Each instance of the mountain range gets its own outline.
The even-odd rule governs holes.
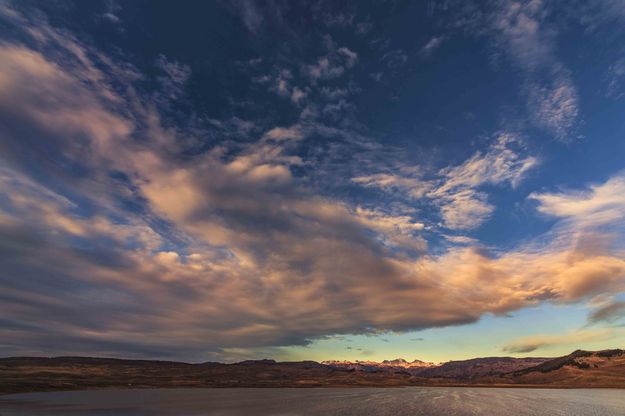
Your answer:
[[[376,362],[371,361],[279,362],[272,360],[251,360],[230,364],[211,362],[192,364],[184,362],[83,357],[20,357],[0,358],[0,393],[107,388],[215,387],[346,387],[371,386],[388,387],[411,386],[485,386],[498,387],[625,388],[625,351],[620,349],[593,351],[578,350],[566,356],[551,358],[531,358],[491,357],[447,362],[440,364],[399,359]]]
[[[485,376],[505,374],[537,366],[550,360],[550,358],[524,358],[502,357],[487,357],[456,361],[451,361],[439,364],[417,360],[410,362],[403,359],[385,360],[381,362],[367,361],[323,361],[322,364],[335,368],[368,372],[379,372],[402,373],[428,378],[444,378],[473,379]]]
[[[372,372],[385,371],[390,372],[405,371],[411,374],[416,374],[422,370],[439,367],[441,365],[430,362],[426,362],[419,360],[415,360],[410,362],[400,358],[392,360],[385,360],[381,362],[369,361],[339,361],[335,360],[323,361],[320,363],[337,369],[355,370],[358,371]]]

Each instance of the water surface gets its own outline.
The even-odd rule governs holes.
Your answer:
[[[589,389],[555,390],[551,389],[461,388],[405,387],[401,388],[382,388],[254,389],[250,388],[224,389],[158,389],[136,390],[108,390],[73,392],[31,393],[0,396],[0,416],[80,416],[84,415],[147,416],[197,416],[201,415],[220,416],[256,415],[260,416],[333,415],[357,416],[364,415],[402,416],[406,415],[451,416],[480,415],[505,416],[528,415],[564,415],[568,416],[587,415],[600,416],[625,415],[625,390]]]

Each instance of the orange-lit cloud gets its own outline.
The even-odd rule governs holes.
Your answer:
[[[563,345],[570,346],[570,348],[575,348],[581,343],[588,343],[604,341],[614,338],[616,330],[610,329],[601,329],[599,330],[580,330],[562,335],[550,335],[544,334],[520,338],[504,346],[501,350],[508,353],[530,353],[535,351]]]

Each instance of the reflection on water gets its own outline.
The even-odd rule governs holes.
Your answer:
[[[539,389],[449,388],[408,387],[404,388],[376,388],[272,389],[180,389],[112,390],[20,394],[0,397],[0,416],[26,415],[31,416],[75,416],[90,415],[141,416],[190,415],[224,416],[257,415],[262,416],[329,415],[390,415],[395,416],[412,415],[445,416],[486,415],[501,416],[530,415],[564,415],[568,416],[585,415],[625,415],[625,394],[622,390],[586,389],[561,390]]]

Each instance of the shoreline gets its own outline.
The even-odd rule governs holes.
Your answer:
[[[625,389],[625,351],[616,349],[593,352],[578,350],[569,355],[544,361],[529,368],[526,361],[494,357],[447,363],[418,373],[390,369],[369,371],[331,366],[310,361],[292,362],[278,362],[267,360],[253,360],[230,364],[212,363],[192,364],[169,361],[132,360],[87,357],[17,357],[0,359],[0,395],[54,391],[77,391],[111,389],[143,389],[204,388],[216,389],[231,388],[284,388],[291,389],[314,388],[374,388],[429,387],[569,389]]]

